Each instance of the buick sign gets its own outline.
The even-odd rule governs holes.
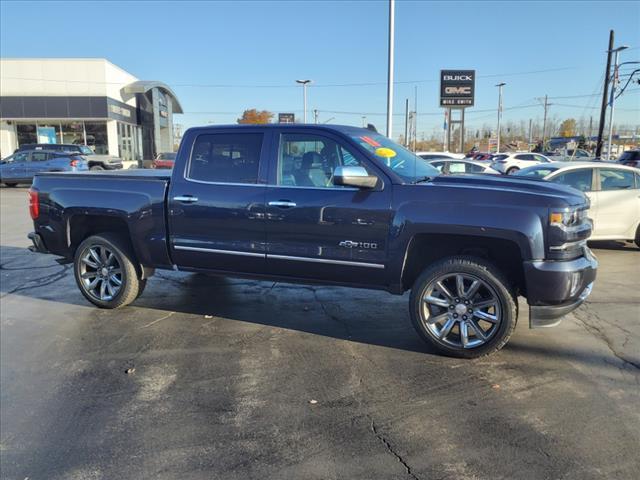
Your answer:
[[[474,105],[475,79],[475,70],[441,70],[440,85],[440,107],[468,107]]]

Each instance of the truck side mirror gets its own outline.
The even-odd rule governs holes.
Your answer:
[[[333,184],[338,185],[360,188],[367,188],[365,189],[374,188],[377,184],[378,179],[376,176],[370,175],[364,167],[358,166],[339,166],[335,168],[333,176]]]

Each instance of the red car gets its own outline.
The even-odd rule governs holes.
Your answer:
[[[176,153],[170,152],[165,153],[159,153],[156,157],[152,162],[152,168],[165,169],[172,169],[176,158]]]

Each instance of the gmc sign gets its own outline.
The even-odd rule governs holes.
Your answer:
[[[475,77],[475,70],[441,70],[440,95],[440,107],[468,107],[474,105]]]

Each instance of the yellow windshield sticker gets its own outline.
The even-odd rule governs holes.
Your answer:
[[[395,151],[389,148],[384,147],[380,147],[375,150],[375,154],[380,157],[387,158],[392,158],[396,156],[397,154]]]

